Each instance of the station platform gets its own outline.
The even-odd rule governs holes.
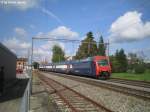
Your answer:
[[[30,96],[30,97],[26,94],[28,89],[28,92],[30,88],[28,87],[30,86],[28,82],[30,81],[29,78],[30,77],[26,74],[17,74],[17,79],[13,81],[9,84],[7,86],[6,90],[5,90],[3,95],[1,96],[0,97],[0,112],[28,112],[26,111],[33,112],[60,112],[57,106],[53,100],[52,99],[50,95],[47,91],[45,87],[41,84],[41,82],[38,77],[36,73],[34,71],[33,75],[32,86],[32,93]]]
[[[55,102],[52,97],[50,93],[49,94],[39,78],[37,72],[35,72],[33,73],[32,88],[32,95],[30,97],[30,111],[28,112],[61,112],[58,108],[57,104]],[[52,93],[54,92],[52,89]]]

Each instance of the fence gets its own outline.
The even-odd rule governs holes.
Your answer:
[[[29,112],[30,100],[30,87],[31,79],[29,79],[28,83],[25,90],[23,97],[21,99],[20,111],[18,112]],[[31,76],[31,72],[32,74],[31,70],[27,70],[28,77],[29,76]]]

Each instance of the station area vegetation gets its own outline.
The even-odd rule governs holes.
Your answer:
[[[112,68],[112,77],[117,78],[129,79],[134,80],[150,81],[150,63],[146,63],[144,62],[144,58],[142,57],[137,56],[137,54],[133,53],[125,54],[125,53],[124,49],[120,48],[122,49],[117,49],[115,53],[114,54],[109,56],[110,60],[110,64]],[[106,56],[106,52],[107,44],[104,42],[103,37],[104,36],[100,35],[99,40],[99,42],[96,42],[95,40],[92,32],[88,32],[85,38],[85,39],[82,40],[80,45],[79,46],[75,56],[73,56],[72,60],[76,60],[85,59],[85,58],[94,56],[98,55],[102,56]],[[65,51],[58,45],[54,45],[52,49],[53,54],[52,57],[52,62],[55,63],[63,62],[63,61],[67,60],[65,56]]]
[[[110,56],[110,61],[112,65],[112,76],[110,77],[114,78],[118,78],[132,80],[146,81],[150,81],[150,63],[148,63],[144,62],[144,58],[140,57],[139,57],[134,53],[130,53],[127,55],[125,54],[123,49],[122,48],[119,52],[118,49],[115,54],[115,55]]]
[[[147,71],[141,74],[129,73],[125,72],[127,73],[112,73],[112,76],[110,77],[115,78],[119,78],[123,79],[134,80],[143,81],[150,82],[150,70],[147,70]]]

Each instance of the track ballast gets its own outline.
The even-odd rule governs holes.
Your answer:
[[[74,90],[56,81],[45,76],[40,74],[39,77],[42,81],[44,83],[51,88],[54,89],[55,93],[59,96],[60,100],[61,98],[65,104],[66,105],[67,105],[70,110],[74,112],[86,111],[87,112],[112,112],[112,111],[102,105],[83,95],[78,92],[77,92]]]
[[[123,84],[119,83],[119,81],[117,82],[109,82],[109,80],[99,80],[88,78],[75,76],[69,75],[67,75],[59,73],[49,72],[52,73],[54,75],[55,75],[66,78],[77,81],[88,84],[95,86],[100,87],[107,89],[108,89],[118,92],[128,95],[144,99],[145,100],[150,100],[150,88],[148,88],[132,85],[127,83]],[[48,71],[47,73],[49,73]]]

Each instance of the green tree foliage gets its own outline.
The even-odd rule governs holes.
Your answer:
[[[39,63],[37,62],[33,62],[33,65],[34,69],[38,69],[39,67]]]
[[[118,72],[118,71],[120,64],[119,63],[116,59],[115,55],[111,55],[113,56],[110,56],[110,64],[112,68],[112,72]]]
[[[145,63],[146,68],[150,70],[150,63]]]
[[[115,72],[115,64],[116,66],[115,62],[116,60],[114,55],[110,55],[112,56],[109,56],[111,68],[112,68],[112,72]]]
[[[123,49],[119,50],[116,50],[115,56],[111,56],[110,58],[112,65],[113,72],[126,72],[127,71],[127,67],[128,65],[126,56]]]
[[[105,52],[106,48],[104,44],[103,37],[101,35],[100,38],[98,45],[98,55],[103,56],[107,55],[106,54]]]
[[[83,41],[82,39],[81,45],[80,45],[76,54],[75,59],[80,59],[87,58],[88,57],[97,55],[97,45],[95,39],[94,41],[93,33],[92,32],[88,32],[85,39]]]
[[[65,60],[65,54],[61,47],[57,45],[54,45],[52,49],[53,54],[52,57],[52,62],[60,62]]]
[[[126,54],[125,54],[123,49],[121,49],[116,56],[117,59],[119,64],[120,64],[120,70],[118,71],[122,72],[126,72],[127,70],[127,66],[128,66]]]
[[[140,74],[145,72],[145,69],[144,64],[140,64],[142,63],[138,64],[137,64],[134,69],[136,74]]]

